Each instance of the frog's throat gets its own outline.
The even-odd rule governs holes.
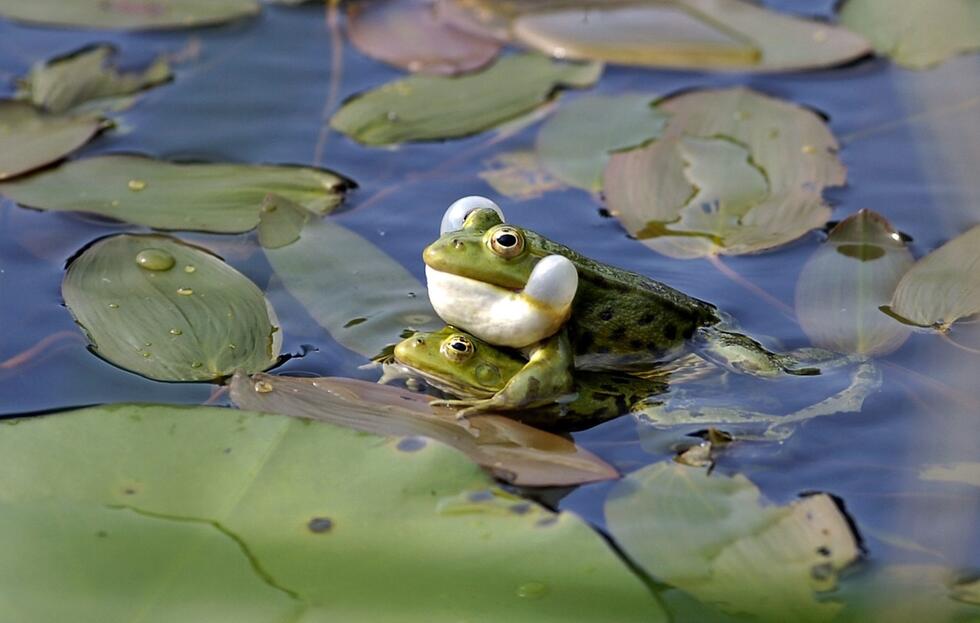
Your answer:
[[[577,285],[577,275],[572,268],[576,283],[570,285],[533,288],[531,281],[524,291],[514,291],[480,281],[436,270],[426,265],[426,272],[430,301],[437,314],[448,324],[461,328],[494,345],[522,348],[540,341],[556,333],[571,315],[571,304]],[[534,294],[545,294],[545,299]]]

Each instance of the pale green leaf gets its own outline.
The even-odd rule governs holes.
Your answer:
[[[0,100],[0,181],[8,179],[55,162],[86,143],[106,126],[105,120],[96,115],[60,116],[43,113],[25,102],[6,100]]]
[[[184,28],[217,24],[257,14],[260,8],[256,0],[132,0],[0,0],[0,16],[15,20],[51,26],[65,26],[85,28],[139,30]]]
[[[538,197],[547,192],[564,188],[563,184],[543,167],[537,155],[530,151],[501,152],[488,162],[490,166],[479,173],[479,177],[485,181],[497,192],[512,199],[525,200]]]
[[[302,230],[312,215],[300,205],[274,193],[270,193],[265,199],[260,210],[257,231],[259,242],[262,247],[270,249],[279,248],[292,243],[299,239]]]

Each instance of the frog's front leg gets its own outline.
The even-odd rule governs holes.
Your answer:
[[[536,407],[553,403],[559,398],[572,392],[574,383],[572,371],[574,358],[565,330],[561,331],[530,348],[527,364],[510,379],[504,387],[490,398],[480,399],[438,400],[430,403],[434,405],[465,407],[456,413],[458,418],[464,418],[487,412],[516,410]]]
[[[694,340],[695,349],[698,354],[710,361],[735,372],[765,377],[773,377],[781,374],[800,375],[820,375],[820,368],[809,367],[790,355],[773,353],[751,338],[743,334],[714,327],[702,327],[698,331]]]

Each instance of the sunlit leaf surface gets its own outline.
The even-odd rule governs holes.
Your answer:
[[[232,398],[239,408],[324,421],[375,434],[429,437],[456,448],[503,480],[522,486],[564,486],[611,479],[619,476],[615,469],[568,439],[527,426],[505,416],[483,415],[457,421],[454,409],[429,407],[430,397],[389,386],[344,378],[301,378],[258,374],[251,377],[238,373],[231,383]]]
[[[259,224],[257,228],[258,239],[261,246],[268,249],[280,248],[298,240],[304,227],[311,217],[311,213],[298,204],[271,192],[264,200],[259,213]]]
[[[0,180],[4,180],[41,167],[56,161],[85,144],[105,126],[105,121],[97,115],[64,116],[52,115],[41,112],[25,102],[6,100],[0,100]]]
[[[954,55],[980,49],[980,4],[973,0],[935,0],[924,2],[920,0],[845,0],[840,9],[840,19],[843,25],[867,37],[878,53],[889,56],[897,63],[909,68],[922,69],[939,63]]]
[[[902,278],[896,288],[888,309],[890,313],[912,324],[944,330],[959,319],[980,313],[980,224],[948,242],[917,262]]]
[[[585,87],[595,83],[603,67],[596,63],[582,64],[560,63],[539,55],[513,55],[502,58],[490,67],[475,74],[452,78],[419,75],[392,82],[359,95],[348,101],[331,119],[331,126],[361,143],[369,145],[385,145],[413,141],[428,141],[466,136],[486,130],[527,113],[551,99],[559,87]]]
[[[718,254],[734,255],[762,251],[788,242],[825,223],[831,212],[820,195],[824,187],[844,184],[845,171],[836,154],[837,143],[820,117],[802,107],[741,88],[689,92],[662,102],[657,108],[671,116],[661,138],[641,148],[613,153],[604,172],[603,189],[609,210],[644,244],[671,257],[692,258]]]
[[[893,351],[903,344],[910,334],[910,329],[880,311],[879,307],[889,301],[897,283],[914,262],[913,257],[898,233],[883,217],[871,211],[863,210],[842,221],[830,232],[828,239],[810,258],[800,274],[796,289],[796,312],[801,326],[814,345],[842,352],[869,355],[881,355]]]
[[[858,544],[846,518],[828,494],[814,494],[782,507],[764,502],[758,488],[743,475],[708,474],[707,470],[671,462],[654,464],[632,473],[614,488],[606,504],[607,525],[614,539],[651,575],[727,612],[753,615],[753,620],[774,621],[830,621],[841,608],[831,601],[818,601],[816,593],[836,588],[838,572],[859,556]]]
[[[503,152],[489,162],[490,167],[480,172],[479,176],[499,193],[513,199],[524,200],[538,197],[547,192],[563,188],[563,184],[543,167],[537,154],[531,151]]]
[[[136,224],[167,230],[197,230],[221,233],[233,233],[251,230],[259,224],[261,206],[266,195],[271,192],[298,203],[311,212],[322,215],[331,211],[339,205],[352,182],[328,170],[294,166],[271,166],[240,164],[180,164],[129,155],[109,155],[71,161],[57,168],[17,181],[0,184],[0,193],[23,205],[46,210],[90,212]]]
[[[184,244],[173,238],[155,235],[116,235],[94,243],[71,262],[62,285],[63,299],[98,355],[121,367],[153,379],[168,381],[204,381],[227,376],[239,368],[253,372],[269,368],[278,358],[281,339],[278,322],[260,290],[246,277],[207,251]]]
[[[258,0],[129,0],[0,0],[0,15],[11,19],[44,25],[107,29],[173,29],[216,24],[259,13]]]
[[[592,191],[601,189],[603,169],[612,151],[634,147],[660,135],[666,121],[667,116],[652,106],[654,96],[641,94],[624,94],[613,96],[595,95],[579,98],[563,106],[542,127],[538,134],[536,146],[540,159],[551,173],[567,184]]]

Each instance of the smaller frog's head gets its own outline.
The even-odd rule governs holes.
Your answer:
[[[488,397],[501,390],[509,379],[523,367],[524,361],[514,354],[486,343],[471,335],[448,325],[439,331],[431,333],[419,333],[404,340],[395,346],[394,357],[396,362],[409,368],[435,387],[461,397]]]

